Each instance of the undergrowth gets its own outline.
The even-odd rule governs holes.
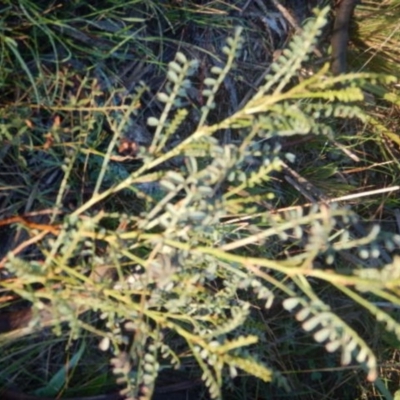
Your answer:
[[[245,59],[247,27],[238,25],[220,47],[210,48],[216,61],[205,63],[204,53],[190,51],[184,43],[166,57],[168,44],[147,35],[178,27],[180,13],[195,18],[192,8],[159,7],[153,2],[131,2],[143,6],[143,15],[119,15],[124,8],[110,2],[106,21],[94,5],[81,6],[87,19],[61,20],[59,6],[49,7],[46,14],[40,12],[41,5],[23,1],[17,6],[6,2],[1,28],[2,64],[1,141],[2,236],[1,285],[4,306],[33,304],[33,317],[28,327],[2,334],[1,385],[8,386],[17,376],[24,351],[34,359],[45,360],[46,351],[59,367],[44,373],[39,367],[24,389],[40,396],[74,395],[77,386],[87,395],[99,386],[110,387],[107,362],[120,392],[128,398],[151,399],[165,370],[175,369],[192,379],[201,378],[210,398],[315,398],[323,390],[331,399],[356,383],[360,386],[348,398],[355,398],[370,389],[368,380],[388,399],[397,388],[395,383],[385,386],[378,376],[385,358],[375,334],[398,349],[400,330],[398,319],[400,262],[396,254],[400,240],[392,227],[366,220],[375,204],[364,203],[357,207],[344,195],[360,186],[357,179],[338,182],[337,173],[363,154],[367,165],[369,148],[377,151],[372,139],[361,143],[351,136],[339,144],[337,130],[341,120],[350,127],[348,131],[379,122],[361,106],[365,96],[360,88],[390,86],[395,78],[362,72],[330,78],[326,64],[309,76],[298,79],[299,69],[310,60],[328,16],[328,8],[317,12],[265,73],[264,78],[243,104],[226,97],[233,86],[243,95],[246,87],[240,83],[239,63]],[[138,55],[154,66],[150,69],[133,60],[128,81],[109,74],[129,59],[133,37]],[[161,73],[165,80],[154,89],[149,71]],[[35,36],[48,38],[47,48],[35,48]],[[95,36],[95,46],[88,47],[91,28],[104,32]],[[217,30],[227,30],[226,19],[213,20]],[[88,357],[98,368],[95,374],[83,360]],[[88,65],[81,51],[86,51],[97,64]],[[141,34],[145,17],[149,31]],[[305,141],[307,150],[296,151]],[[10,26],[20,26],[11,36]],[[30,38],[23,32],[29,24]]]

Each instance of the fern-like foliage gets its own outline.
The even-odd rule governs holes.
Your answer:
[[[305,25],[303,31],[276,62],[253,98],[241,108],[213,123],[216,96],[244,45],[238,28],[222,50],[227,58],[224,65],[210,68],[201,93],[205,98],[198,122],[181,141],[175,136],[190,114],[182,105],[194,83],[190,80],[199,65],[182,52],[178,52],[166,71],[167,85],[155,96],[162,109],[147,118],[147,127],[154,130],[149,145],[137,144],[138,165],[131,168],[121,163],[115,151],[119,140],[133,125],[145,86],[140,86],[133,96],[121,97],[130,104],[116,102],[117,91],[105,96],[89,94],[81,102],[88,106],[80,130],[68,130],[69,137],[59,139],[65,149],[74,140],[74,148],[61,156],[63,176],[59,183],[49,231],[40,225],[24,224],[37,248],[42,263],[10,255],[4,262],[8,272],[19,279],[20,285],[0,282],[2,286],[49,312],[52,317],[45,322],[56,326],[61,333],[60,322],[67,322],[76,338],[85,329],[99,336],[101,349],[107,351],[122,394],[128,398],[151,399],[159,371],[168,366],[179,367],[190,357],[213,399],[221,399],[224,377],[234,378],[240,371],[269,383],[275,376],[284,381],[269,363],[267,350],[260,346],[262,329],[252,323],[252,305],[270,310],[277,304],[294,313],[301,326],[330,352],[340,350],[342,364],[347,365],[353,360],[366,366],[369,381],[377,378],[377,359],[361,335],[346,322],[321,298],[316,289],[320,284],[335,288],[366,309],[389,330],[399,335],[400,329],[396,321],[377,306],[366,293],[398,305],[398,259],[389,266],[366,270],[354,267],[340,273],[330,266],[343,255],[350,257],[359,250],[379,256],[375,250],[379,239],[398,247],[398,236],[382,237],[377,227],[363,235],[353,229],[359,222],[357,215],[349,209],[325,202],[281,212],[264,205],[277,197],[273,179],[284,167],[284,161],[294,161],[295,155],[282,152],[280,144],[272,139],[299,134],[323,134],[329,139],[335,135],[329,123],[330,117],[366,119],[361,109],[352,103],[362,98],[358,84],[379,78],[368,74],[328,78],[326,66],[306,80],[292,84],[301,65],[308,60],[327,17],[328,10],[324,9]],[[70,202],[76,205],[62,219],[58,214],[68,208],[64,201],[69,189],[81,172],[95,177],[92,189],[87,195],[83,177],[75,187],[79,195]],[[93,132],[96,124],[88,125],[88,120],[106,120],[112,136],[103,142]],[[60,106],[72,126],[77,117],[75,103]],[[78,317],[91,310],[100,315],[102,322],[94,326]],[[229,143],[222,143],[219,133],[229,127],[237,137]],[[348,88],[337,88],[337,83],[353,82]],[[39,293],[33,289],[38,283],[43,287]],[[35,324],[45,321],[39,314]]]
[[[338,316],[330,310],[327,305],[317,300],[308,302],[301,298],[295,297],[284,300],[284,307],[290,311],[299,306],[300,309],[296,312],[295,316],[298,321],[302,322],[303,329],[309,332],[313,332],[313,336],[316,341],[324,344],[327,351],[332,352],[339,350],[341,351],[341,361],[342,365],[349,365],[353,356],[358,363],[365,363],[368,373],[368,379],[373,382],[377,377],[377,361],[373,352],[361,337]]]

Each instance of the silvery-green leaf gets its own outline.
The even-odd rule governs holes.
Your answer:
[[[167,72],[167,76],[168,80],[169,80],[174,83],[177,84],[179,81],[178,75],[173,71],[171,70]]]
[[[306,321],[302,324],[303,329],[307,331],[310,331],[316,328],[321,322],[325,317],[325,313],[321,313],[312,317]]]
[[[160,93],[157,93],[157,99],[162,102],[165,103],[167,103],[169,100],[169,96],[162,92],[158,92]]]
[[[184,177],[180,174],[174,171],[168,171],[166,178],[173,182],[173,183],[177,183],[180,184],[185,182],[185,181]]]
[[[163,178],[160,182],[160,185],[164,188],[170,191],[174,191],[175,189],[175,185],[169,181],[164,179]]]
[[[182,69],[180,65],[177,62],[173,61],[168,64],[168,65],[170,69],[179,74],[180,72],[181,74]]]
[[[337,350],[340,346],[341,344],[340,340],[334,340],[336,341],[332,341],[326,344],[325,347],[326,348],[328,352],[333,352]]]
[[[288,298],[283,301],[283,306],[286,310],[290,311],[299,305],[300,301],[300,299],[298,298]]]
[[[177,52],[175,56],[175,59],[183,64],[187,62],[187,59],[185,55],[181,52]]]
[[[361,348],[359,353],[357,354],[356,358],[357,362],[361,363],[365,361],[367,359],[368,355],[368,349],[364,347],[362,348]]]
[[[235,43],[233,38],[232,37],[228,37],[226,40],[226,42],[229,46],[233,47],[233,46]]]
[[[231,49],[229,47],[225,46],[222,48],[222,52],[226,55],[229,55],[231,51]]]
[[[213,91],[209,89],[205,89],[202,91],[202,95],[206,97],[212,96],[213,95]]]
[[[150,126],[157,126],[159,124],[159,120],[157,118],[153,117],[149,117],[147,120],[147,125]]]
[[[310,315],[311,309],[310,311],[309,307],[305,307],[302,309],[297,313],[296,312],[296,316],[295,316],[298,321],[303,321]]]
[[[315,340],[320,343],[324,342],[329,337],[330,333],[330,328],[324,328],[320,330],[313,335]]]
[[[204,79],[204,84],[208,86],[213,86],[217,83],[216,79],[212,78],[208,78]]]
[[[214,65],[211,69],[211,72],[214,74],[220,75],[223,71],[223,69],[219,67],[215,66]]]

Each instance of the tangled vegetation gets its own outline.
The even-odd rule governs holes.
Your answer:
[[[366,72],[330,77],[328,62],[310,69],[329,17],[329,8],[318,9],[269,66],[259,71],[257,82],[249,82],[250,64],[262,51],[248,44],[254,33],[252,22],[235,13],[235,6],[220,3],[130,1],[122,5],[110,0],[89,5],[79,0],[65,4],[22,1],[3,4],[1,25],[0,187],[1,193],[0,299],[4,316],[16,315],[29,305],[33,307],[28,325],[0,334],[0,387],[22,387],[25,392],[44,397],[71,396],[118,391],[128,399],[156,399],[164,383],[189,381],[198,398],[226,399],[273,398],[366,398],[368,392],[388,399],[397,391],[400,325],[398,321],[400,265],[395,196],[398,161],[383,161],[397,151],[388,141],[396,142],[393,126],[380,119],[378,109],[398,105],[394,76]],[[366,105],[367,92],[376,94],[378,104]],[[182,40],[182,34],[194,36],[192,46]],[[359,175],[353,175],[356,161],[362,167]],[[279,23],[270,36],[282,34]],[[185,25],[181,21],[191,21],[197,30]],[[380,195],[381,210],[373,197]]]

